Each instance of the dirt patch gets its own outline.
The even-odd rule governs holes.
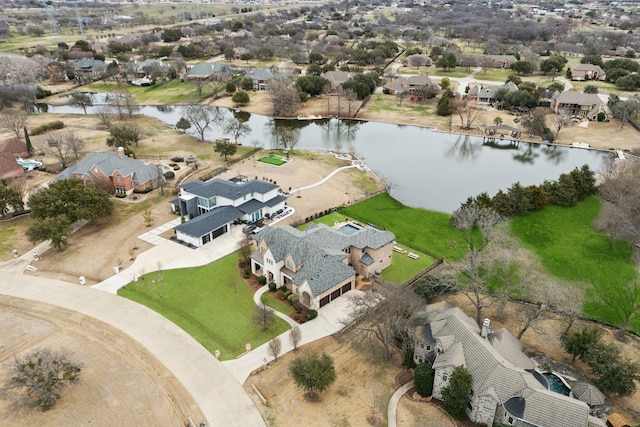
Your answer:
[[[296,352],[290,352],[261,372],[248,378],[244,387],[269,426],[291,425],[328,426],[346,426],[385,425],[388,401],[397,387],[394,379],[401,371],[398,354],[389,364],[377,364],[372,358],[370,353],[359,351],[349,345],[348,336],[339,341],[332,337],[328,337],[303,346]],[[318,401],[308,401],[301,390],[296,387],[288,372],[288,368],[292,359],[311,352],[325,352],[333,357],[337,374],[335,383],[327,390],[319,395]],[[255,392],[253,386],[257,388],[267,401],[269,406],[264,405]]]
[[[455,427],[456,423],[452,420],[450,415],[439,406],[434,403],[430,403],[411,400],[406,394],[400,400],[398,404],[396,421],[398,426],[407,427],[419,427],[423,426],[442,427]],[[413,392],[410,389],[409,393]]]
[[[3,326],[3,344],[0,348],[0,381],[4,382],[14,356],[39,348],[63,349],[72,353],[72,358],[83,364],[79,383],[64,392],[62,398],[52,410],[44,413],[39,411],[25,412],[10,410],[10,400],[0,400],[0,425],[32,425],[49,426],[90,424],[97,426],[120,425],[183,425],[189,417],[198,421],[203,419],[203,415],[190,395],[168,370],[152,355],[130,337],[103,323],[80,314],[44,304],[0,295],[0,321]]]

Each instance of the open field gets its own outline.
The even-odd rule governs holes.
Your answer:
[[[0,378],[4,380],[15,355],[21,355],[39,348],[63,349],[69,351],[73,360],[80,362],[82,369],[79,382],[62,393],[62,397],[53,409],[44,413],[36,410],[31,412],[11,410],[9,400],[0,397],[0,424],[7,426],[27,425],[40,426],[81,425],[103,426],[122,425],[183,425],[188,417],[199,420],[204,417],[188,392],[162,364],[142,346],[122,332],[104,323],[78,313],[41,303],[3,296],[0,299],[0,321],[3,325],[2,344],[0,351]]]
[[[162,273],[153,272],[141,277],[138,282],[129,284],[126,288],[119,291],[119,295],[140,303],[158,312],[182,328],[212,353],[220,349],[222,361],[233,358],[245,352],[245,343],[250,343],[255,348],[288,329],[288,324],[279,318],[275,318],[274,323],[264,332],[252,323],[252,317],[255,312],[255,305],[252,298],[253,292],[246,281],[240,276],[238,265],[238,255],[234,253],[211,264],[201,267],[186,269],[168,270]]]

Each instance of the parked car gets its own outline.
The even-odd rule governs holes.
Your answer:
[[[245,226],[242,231],[245,234],[250,234],[258,227],[254,224],[250,224],[246,226]]]

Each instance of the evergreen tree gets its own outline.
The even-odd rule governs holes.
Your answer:
[[[472,377],[469,371],[462,365],[455,367],[452,373],[449,381],[449,385],[443,389],[442,395],[445,409],[450,415],[456,419],[463,419],[466,415],[466,408],[469,402],[469,395],[471,391],[472,381]]]
[[[24,128],[24,133],[27,150],[29,156],[33,156],[34,152],[33,146],[30,139],[26,126]]]
[[[416,391],[423,397],[427,396],[431,396],[433,387],[435,372],[431,365],[427,363],[423,363],[418,365],[414,371],[414,386]]]

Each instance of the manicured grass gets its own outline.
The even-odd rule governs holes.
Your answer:
[[[476,78],[482,80],[494,81],[504,83],[509,76],[515,73],[510,69],[488,69],[486,72],[483,70],[476,74]],[[522,78],[524,76],[517,76]]]
[[[163,84],[158,84],[151,86],[145,86],[139,87],[126,84],[108,83],[98,82],[85,86],[78,90],[83,91],[110,92],[112,91],[124,89],[135,96],[136,101],[141,104],[183,104],[195,99],[199,101],[204,99],[211,93],[206,89],[199,96],[194,85],[182,82],[178,78]]]
[[[457,67],[454,69],[445,70],[438,68],[432,67],[433,69],[429,71],[431,76],[447,77],[460,78],[465,77],[471,73],[471,71],[468,71],[466,67]]]
[[[204,267],[164,271],[163,281],[158,282],[158,272],[147,274],[144,279],[130,284],[117,294],[142,304],[160,313],[186,331],[212,353],[216,350],[221,350],[221,360],[231,359],[244,352],[246,343],[250,343],[255,348],[288,329],[288,324],[279,318],[264,332],[252,323],[252,317],[255,312],[255,305],[252,298],[253,293],[246,281],[241,278],[237,267],[238,255],[232,254]]]
[[[334,226],[335,222],[345,222],[345,215],[337,212],[334,212],[316,219],[315,219],[309,223],[306,223],[297,228],[301,229],[299,230],[304,230],[311,223],[320,224],[324,224],[330,227]]]
[[[516,236],[533,252],[538,255],[543,265],[549,273],[561,279],[583,283],[589,299],[583,307],[585,314],[616,325],[620,321],[611,310],[602,304],[598,295],[594,294],[594,285],[601,289],[613,289],[637,277],[637,272],[631,257],[631,249],[629,243],[622,241],[613,241],[607,235],[594,231],[593,224],[601,209],[601,201],[595,197],[591,197],[572,208],[565,208],[550,206],[541,211],[514,218],[511,223],[511,232]],[[633,329],[640,332],[640,319],[631,325]]]
[[[292,308],[287,304],[283,301],[281,301],[273,297],[267,295],[269,291],[261,296],[261,302],[279,312],[288,316],[292,313]]]
[[[445,213],[430,211],[423,209],[406,207],[386,193],[384,193],[352,206],[340,209],[339,212],[343,215],[354,218],[366,224],[370,223],[393,232],[396,236],[396,240],[401,242],[421,252],[437,258],[442,257],[453,260],[461,258],[466,254],[467,248],[463,233],[453,228],[450,224],[450,216]]]
[[[419,256],[417,260],[410,258],[405,254],[394,251],[392,255],[392,265],[382,271],[382,275],[381,276],[385,281],[395,283],[403,283],[410,279],[436,262],[435,259],[414,249],[396,242],[396,246],[400,247],[408,252],[413,253]]]
[[[273,165],[278,166],[280,166],[286,163],[288,163],[287,162],[279,157],[275,156],[271,157],[267,156],[259,159],[260,162],[262,162]]]

